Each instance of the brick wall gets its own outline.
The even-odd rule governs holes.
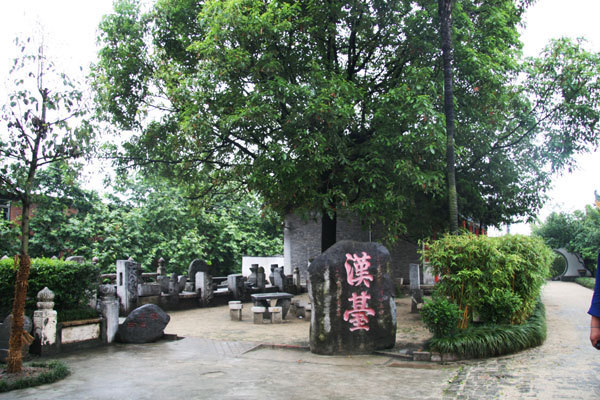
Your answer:
[[[308,265],[310,261],[320,254],[321,238],[321,227],[320,216],[316,213],[304,219],[294,213],[285,217],[284,238],[284,265],[291,265],[291,269],[298,267],[300,271],[303,284],[305,284]],[[406,283],[409,278],[409,263],[420,263],[416,244],[399,239],[394,245],[388,248],[391,256],[393,278],[403,278]],[[337,223],[337,240],[353,240],[367,242],[371,240],[376,241],[378,236],[376,230],[372,231],[362,225],[357,218],[338,216]]]

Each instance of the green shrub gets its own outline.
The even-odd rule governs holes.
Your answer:
[[[575,278],[575,282],[581,285],[590,289],[594,289],[595,285],[595,278],[585,277],[577,277],[579,278]]]
[[[497,325],[492,324],[477,326],[472,326],[452,336],[440,337],[435,337],[429,341],[428,346],[429,350],[444,353],[452,353],[467,358],[480,358],[504,355],[524,350],[542,344],[546,338],[547,331],[544,306],[542,302],[538,301],[531,317],[522,324],[516,325],[505,324]]]
[[[511,316],[515,315],[522,307],[522,301],[520,297],[512,291],[504,290],[496,290],[490,295],[484,296],[481,300],[478,307],[480,310],[480,318],[482,323],[503,324],[511,323]]]
[[[441,296],[436,296],[430,301],[426,301],[421,311],[421,316],[428,329],[433,333],[435,337],[440,337],[449,336],[457,332],[457,325],[460,319],[460,310],[456,304]]]
[[[496,238],[466,234],[464,235],[447,235],[439,240],[428,243],[424,256],[431,262],[434,274],[443,277],[435,290],[437,294],[448,298],[458,306],[462,312],[459,328],[466,329],[472,318],[473,310],[478,310],[483,321],[492,322],[509,321],[515,324],[522,323],[532,314],[543,283],[547,277],[550,264],[554,258],[554,254],[543,242],[540,238],[512,235]]]
[[[38,292],[46,286],[55,293],[54,303],[56,311],[75,309],[79,309],[87,303],[91,293],[96,291],[99,277],[97,268],[90,263],[79,263],[43,258],[32,259],[27,296],[26,309],[30,312],[36,309],[36,297]],[[12,310],[12,304],[14,296],[14,285],[15,279],[14,260],[10,259],[0,260],[0,311],[4,315],[8,315]]]

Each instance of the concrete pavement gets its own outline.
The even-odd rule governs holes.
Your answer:
[[[306,351],[271,348],[257,348],[255,343],[190,337],[177,341],[166,341],[143,345],[117,345],[65,356],[64,360],[72,370],[72,375],[57,383],[0,395],[0,399],[149,399],[177,398],[194,399],[371,399],[511,399],[519,398],[538,399],[600,399],[600,353],[589,345],[589,319],[586,313],[592,291],[572,283],[549,282],[544,289],[543,299],[546,306],[548,325],[548,339],[544,345],[518,354],[489,360],[476,360],[444,365],[429,363],[401,363],[394,359],[380,356],[331,357],[314,355]]]

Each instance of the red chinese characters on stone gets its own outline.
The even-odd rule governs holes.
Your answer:
[[[362,252],[362,256],[358,256],[357,254],[346,254],[346,258],[345,267],[347,275],[347,283],[353,286],[358,286],[362,284],[370,288],[370,284],[373,280],[373,276],[368,272],[371,265],[370,261],[371,257],[366,252]]]
[[[366,291],[362,291],[360,295],[356,293],[352,293],[352,297],[347,299],[352,303],[352,309],[344,311],[343,321],[348,321],[352,326],[349,331],[364,330],[369,331],[369,321],[368,316],[375,316],[375,311],[369,307],[367,302],[371,297]]]

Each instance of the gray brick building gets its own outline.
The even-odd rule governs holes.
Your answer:
[[[305,283],[307,269],[310,261],[320,254],[321,246],[321,220],[319,214],[315,213],[305,218],[295,214],[286,215],[284,227],[284,263],[292,269],[299,267],[303,284]],[[403,278],[406,283],[409,279],[409,263],[421,263],[417,250],[417,244],[400,239],[388,249],[391,255],[393,279]],[[364,228],[358,218],[351,218],[338,215],[336,235],[337,240],[378,241],[377,229]]]

